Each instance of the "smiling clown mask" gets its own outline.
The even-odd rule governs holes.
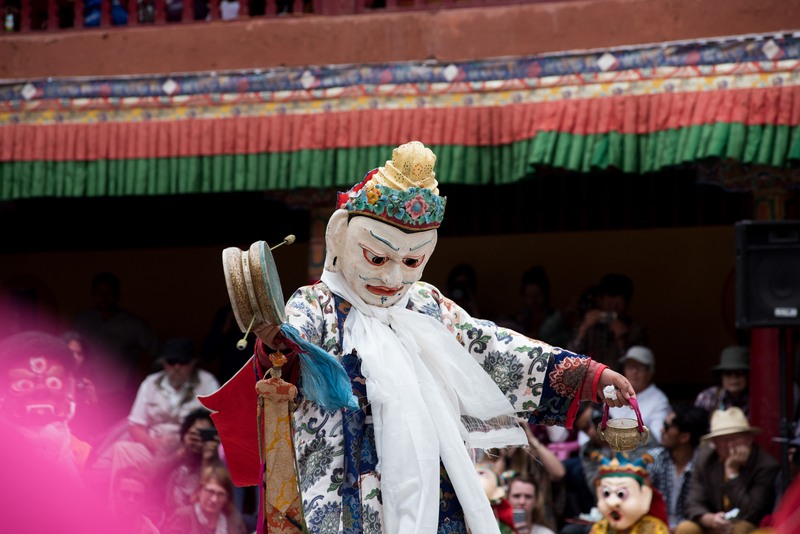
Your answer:
[[[356,294],[368,304],[381,307],[388,307],[400,301],[412,285],[421,279],[423,271],[437,243],[437,229],[442,221],[446,199],[438,195],[437,181],[433,170],[436,158],[432,151],[419,142],[414,141],[400,146],[393,151],[392,159],[383,166],[368,173],[364,180],[345,193],[340,193],[337,200],[337,209],[331,217],[326,230],[327,252],[324,269],[333,272],[340,272]]]
[[[666,511],[663,500],[658,492],[652,488],[650,477],[645,465],[652,461],[652,457],[646,455],[632,463],[624,454],[620,453],[610,460],[603,458],[595,482],[597,501],[597,507],[604,519],[593,527],[591,533],[598,534],[608,532],[640,532],[667,533],[666,520]]]

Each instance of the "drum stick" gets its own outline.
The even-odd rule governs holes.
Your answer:
[[[238,350],[245,350],[248,344],[247,337],[254,323],[255,316],[253,316],[247,329],[242,338],[238,342],[237,340],[236,346]]]
[[[270,252],[271,251],[275,249],[284,244],[289,245],[295,242],[296,238],[294,234],[290,234],[286,236],[282,242],[270,248]]]

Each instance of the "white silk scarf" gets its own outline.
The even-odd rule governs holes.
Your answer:
[[[361,359],[361,370],[366,379],[367,396],[371,404],[383,500],[384,531],[390,534],[411,533],[436,533],[438,526],[439,500],[439,464],[441,459],[453,485],[471,532],[478,534],[499,532],[497,522],[468,451],[469,446],[496,447],[527,444],[526,434],[517,424],[473,434],[462,424],[462,416],[488,421],[495,418],[512,420],[516,417],[512,406],[491,378],[442,323],[424,314],[406,309],[408,294],[395,305],[385,308],[368,305],[354,293],[341,274],[324,271],[321,280],[332,291],[353,305],[344,324],[344,353],[355,352]],[[480,434],[479,446],[471,437]]]

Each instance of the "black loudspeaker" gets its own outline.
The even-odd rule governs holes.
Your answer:
[[[736,328],[795,326],[800,325],[800,221],[746,221],[735,223],[736,248]]]

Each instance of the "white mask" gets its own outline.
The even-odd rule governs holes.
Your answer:
[[[330,219],[326,234],[327,248],[326,269],[341,273],[356,294],[368,304],[381,307],[388,307],[400,301],[413,284],[420,280],[425,266],[437,244],[437,231],[433,229],[419,232],[405,232],[396,227],[365,216],[355,216],[348,223],[348,213],[344,210],[337,210]]]
[[[641,484],[632,477],[604,477],[599,481],[596,489],[597,497],[597,507],[601,514],[608,520],[610,524],[618,533],[631,527],[647,514],[650,508],[653,496],[652,488],[645,484]]]

